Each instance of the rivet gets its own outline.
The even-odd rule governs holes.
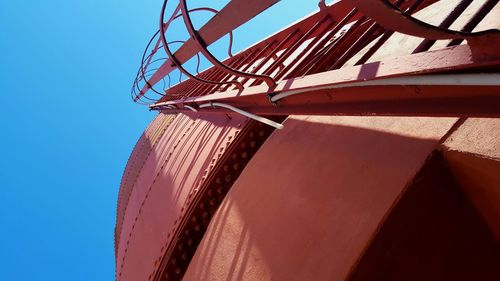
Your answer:
[[[245,159],[248,157],[248,153],[245,151],[246,152],[242,152],[241,155],[242,158]]]
[[[233,166],[233,170],[239,170],[240,168],[240,164],[239,163],[235,163]]]
[[[228,173],[225,177],[225,181],[228,182],[230,182],[232,180],[232,176],[229,174]]]
[[[223,188],[222,187],[218,187],[217,189],[217,193],[220,194],[224,193],[223,192]]]
[[[253,148],[255,148],[257,145],[256,141],[251,141],[250,143],[250,147]]]
[[[259,136],[262,137],[265,135],[265,132],[262,130],[259,131]]]

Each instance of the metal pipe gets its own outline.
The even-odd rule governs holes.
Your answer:
[[[198,107],[203,108],[214,107],[216,106],[218,107],[222,107],[230,110],[245,116],[249,118],[268,125],[273,127],[277,129],[282,129],[285,127],[281,124],[271,120],[254,114],[240,109],[228,104],[217,102],[208,102],[210,103],[203,104]]]
[[[198,110],[193,107],[188,105],[184,105],[184,107],[189,109],[194,112],[198,112]]]
[[[281,92],[275,95],[271,98],[271,102],[276,102],[284,98],[313,91],[354,87],[377,86],[386,86],[397,85],[401,86],[408,85],[426,85],[424,86],[439,85],[466,86],[500,86],[500,74],[496,73],[482,73],[478,74],[454,74],[432,75],[425,75],[402,77],[389,78],[339,84],[307,88]]]

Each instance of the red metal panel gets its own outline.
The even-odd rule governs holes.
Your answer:
[[[292,117],[286,120],[284,129],[273,134],[257,153],[231,189],[209,227],[184,278],[190,280],[345,280],[394,204],[430,154],[457,119],[327,117]]]
[[[196,193],[198,185],[204,180],[206,175],[217,161],[224,150],[234,139],[236,134],[246,124],[246,119],[238,116],[233,116],[229,119],[226,115],[209,116],[202,114],[180,114],[169,127],[145,164],[133,188],[126,211],[117,253],[117,280],[147,280],[150,274],[154,273],[163,254],[164,245],[170,243],[168,230],[173,230],[191,196]]]
[[[118,197],[115,233],[115,256],[120,242],[120,236],[122,228],[122,225],[129,198],[135,183],[145,163],[154,149],[154,147],[164,134],[169,124],[173,121],[174,117],[173,115],[158,114],[141,136],[130,156],[123,174]]]
[[[500,84],[491,82],[500,66],[500,54],[497,49],[497,31],[482,34],[495,36],[483,37],[430,27],[412,19],[411,14],[435,2],[419,0],[405,1],[399,11],[385,1],[363,1],[349,0],[327,6],[321,1],[321,10],[226,60],[224,64],[237,70],[272,75],[279,83],[272,87],[254,81],[238,91],[224,82],[235,81],[238,74],[216,66],[194,77],[215,81],[218,85],[202,83],[189,79],[171,87],[154,108],[167,113],[180,113],[162,136],[157,129],[165,125],[154,122],[150,129],[155,132],[140,140],[136,153],[126,170],[120,192],[115,237],[118,281],[181,279],[212,215],[240,173],[230,172],[233,165],[240,171],[257,150],[260,156],[247,168],[212,224],[229,223],[212,227],[186,278],[193,280],[240,279],[247,274],[253,279],[316,280],[327,277],[344,278],[409,180],[455,119],[355,118],[317,117],[295,117],[286,122],[285,131],[276,133],[262,150],[258,149],[273,128],[259,129],[260,142],[256,141],[255,123],[222,108],[206,107],[215,101],[257,114],[276,115],[300,114],[327,115],[500,116]],[[191,38],[174,55],[181,64],[205,47],[273,4],[276,0],[253,1],[233,0],[199,31],[198,48]],[[428,38],[467,38],[469,44],[410,55],[413,48],[394,54],[387,50],[386,40],[393,35],[392,29]],[[235,262],[251,260],[253,272],[234,272],[235,265],[228,265],[225,258],[206,259],[217,251],[232,253],[235,241],[234,231],[248,237],[250,226],[263,246],[247,245],[250,251]],[[293,241],[321,237],[324,229],[318,230],[315,215],[325,210],[332,222],[326,232],[335,234],[330,249],[314,248],[311,252],[301,247],[297,252],[314,258],[315,263],[298,263]],[[452,79],[460,80],[461,74],[487,72],[468,84],[436,82],[443,73],[453,73]],[[462,30],[470,32],[491,9],[495,1],[488,1]],[[176,67],[167,61],[149,80],[153,85]],[[379,48],[389,54],[379,61],[365,63]],[[309,196],[317,203],[297,208],[289,207]],[[212,241],[227,236],[221,247],[209,253]],[[289,211],[293,219],[280,221],[281,210]],[[354,226],[346,213],[362,220]],[[286,234],[282,240],[275,238],[279,230]],[[340,204],[320,204],[328,199]],[[306,216],[312,217],[314,223],[308,226]],[[191,242],[191,253],[182,248]],[[273,243],[284,243],[279,252]],[[277,233],[265,232],[278,225]],[[377,191],[375,185],[384,187],[383,192]],[[387,163],[376,165],[382,157]],[[268,267],[278,273],[267,274]],[[356,2],[363,14],[351,4]],[[432,42],[425,40],[423,50]],[[445,21],[453,21],[458,12]],[[395,148],[405,153],[392,153]],[[152,55],[143,62],[148,65]],[[236,211],[231,200],[238,203]],[[249,215],[242,220],[238,214]],[[261,203],[265,208],[254,208]],[[393,13],[385,18],[379,15]],[[372,42],[382,33],[378,42]],[[328,268],[334,259],[334,268]],[[332,172],[339,176],[332,179]]]
[[[449,170],[442,156],[436,153],[430,156],[423,167],[408,185],[404,194],[388,215],[377,234],[373,239],[347,280],[352,281],[382,280],[389,281],[454,280],[458,281],[481,280],[500,280],[500,252],[498,248],[498,243],[487,229],[468,199],[464,195],[459,185]]]
[[[345,114],[364,115],[368,114],[391,115],[464,116],[497,116],[498,96],[496,86],[477,88],[478,95],[465,88],[433,86],[414,87],[409,91],[402,91],[397,87],[379,87],[357,88],[367,94],[359,95],[351,89],[338,89],[334,91],[319,90],[322,86],[336,85],[351,81],[360,81],[390,77],[466,69],[473,71],[480,67],[494,68],[499,65],[499,54],[492,49],[475,45],[453,49],[444,49],[437,52],[428,52],[424,54],[404,57],[394,57],[383,61],[365,64],[358,67],[344,67],[335,72],[329,72],[297,78],[292,76],[314,73],[340,67],[373,38],[378,27],[378,23],[366,24],[373,21],[365,16],[357,16],[356,9],[347,14],[346,6],[338,3],[326,9],[298,23],[292,28],[286,28],[287,33],[281,32],[263,41],[281,42],[270,54],[265,55],[253,72],[271,74],[298,45],[298,39],[303,44],[308,37],[317,41],[321,38],[314,38],[314,34],[323,37],[322,43],[330,39],[350,21],[357,20],[346,32],[321,50],[320,45],[310,46],[313,50],[306,59],[289,74],[292,78],[281,81],[276,87],[256,86],[257,80],[248,88],[238,91],[228,90],[228,86],[223,87],[224,93],[212,91],[217,87],[210,85],[198,85],[180,99],[169,97],[170,103],[158,103],[159,105],[176,104],[181,112],[183,103],[189,103],[193,106],[208,101],[229,102],[233,106],[258,114]],[[417,0],[413,4],[398,2],[406,12],[394,17],[393,21],[411,19],[409,14],[432,3],[432,1],[422,2]],[[280,102],[278,108],[267,102],[268,95],[274,95],[280,92],[302,90],[302,95],[289,98]],[[317,28],[326,17],[330,17],[334,20],[343,18],[328,35]],[[226,75],[214,68],[209,76],[213,80],[222,81]],[[266,61],[276,55],[280,49],[286,50],[276,61],[269,65]],[[378,45],[367,53],[371,55],[385,40],[392,33],[386,32]],[[379,9],[392,10],[385,4],[378,4],[372,7]],[[371,4],[358,4],[366,11],[370,6]],[[296,40],[290,40],[297,34],[302,33],[308,36],[299,36]],[[448,18],[454,18],[461,13],[452,12]],[[391,28],[389,20],[380,21]],[[454,33],[453,38],[464,35],[460,33]],[[290,65],[282,65],[287,71]],[[279,36],[283,37],[281,41],[275,40]],[[360,61],[366,60],[369,56],[364,56]],[[479,33],[473,38],[482,38]],[[437,32],[448,32],[433,28]],[[307,29],[305,23],[312,24]],[[286,73],[278,73],[278,78]],[[401,84],[405,88],[412,85]],[[215,112],[225,112],[221,110],[211,110]],[[292,60],[293,66],[298,60]],[[248,77],[241,82],[246,83]],[[356,34],[362,36],[357,39]]]
[[[467,118],[463,123],[441,146],[441,150],[456,178],[471,201],[476,207],[478,212],[483,218],[499,242],[500,240],[500,140],[500,119],[474,118]]]

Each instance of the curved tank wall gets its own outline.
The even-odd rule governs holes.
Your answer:
[[[177,274],[185,280],[396,280],[406,279],[419,280],[435,276],[465,280],[476,277],[486,280],[496,280],[500,275],[497,265],[500,257],[494,233],[498,228],[497,189],[499,139],[497,119],[362,117],[291,116],[284,121],[285,129],[276,131],[236,116],[209,116],[180,114],[175,116],[160,116],[151,123],[164,134],[144,134],[135,149],[140,149],[144,137],[159,136],[152,146],[142,150],[144,162],[131,189],[117,245],[117,280],[178,280]],[[489,169],[472,169],[466,164],[476,162]],[[135,160],[132,156],[123,178],[131,172]],[[128,188],[124,179],[121,192]],[[465,162],[461,157],[473,157]],[[242,159],[248,159],[246,169]],[[383,249],[392,249],[390,255]],[[241,174],[232,171],[240,168]]]
[[[137,143],[126,166],[120,187],[115,234],[116,280],[125,281],[147,280],[300,280],[500,280],[500,208],[500,129],[498,119],[468,118],[339,117],[329,116],[288,116],[281,132],[236,114],[194,113],[160,114],[153,120]],[[402,55],[417,46],[421,40],[396,33],[368,60],[372,62],[391,56]],[[445,0],[418,12],[416,16],[428,22],[439,23],[447,16],[439,10],[460,1]],[[474,30],[499,28],[499,3]],[[472,2],[451,28],[459,30],[485,0]],[[368,45],[345,64],[352,65],[372,46]],[[438,41],[430,50],[442,48],[446,42]],[[275,117],[280,123],[285,117]]]
[[[285,121],[285,129],[274,132],[261,148],[235,183],[211,222],[183,280],[456,280],[497,280],[500,276],[500,253],[493,235],[489,232],[440,157],[433,153],[457,122],[457,118],[411,118],[292,116]]]
[[[206,179],[206,174],[217,161],[220,155],[236,136],[239,131],[245,124],[246,120],[237,116],[229,119],[225,116],[211,116],[210,120],[203,120],[203,116],[180,114],[176,116],[165,116],[156,118],[150,127],[158,128],[162,133],[150,135],[146,132],[140,140],[134,151],[138,151],[136,158],[134,152],[129,162],[130,169],[126,170],[120,193],[121,204],[119,204],[118,215],[123,214],[123,219],[118,218],[116,232],[117,237],[116,256],[117,280],[145,280],[153,273],[164,248],[171,234],[170,232],[179,221],[190,197],[198,185]],[[135,176],[135,181],[131,182],[125,179]]]

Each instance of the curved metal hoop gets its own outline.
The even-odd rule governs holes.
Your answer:
[[[180,6],[182,15],[187,29],[192,38],[197,44],[199,48],[202,53],[214,66],[218,67],[224,71],[233,75],[238,76],[244,77],[252,79],[262,80],[270,87],[276,86],[276,82],[270,76],[244,72],[232,68],[224,64],[220,61],[208,50],[208,46],[196,29],[195,29],[189,14],[190,11],[188,10],[186,0],[180,0]]]
[[[140,95],[136,94],[141,92],[141,88],[139,86],[139,82],[144,81],[147,83],[147,79],[152,76],[148,74],[154,71],[156,71],[160,68],[154,68],[141,73],[141,69],[138,70],[136,77],[133,84],[131,95],[133,102],[137,102],[141,101],[142,98],[147,100],[150,102],[155,102],[158,100],[156,99],[151,98],[147,97],[145,94],[138,96]],[[171,80],[170,74],[166,74],[166,78],[168,78],[168,83],[170,86]],[[166,86],[165,77],[164,77],[160,80],[163,81],[164,87],[163,86],[164,90]],[[166,58],[161,58],[153,61],[151,63],[158,61],[166,60]],[[158,95],[163,96],[162,94],[158,94]],[[150,103],[146,103],[144,104],[148,104]],[[154,92],[157,93],[157,91]]]
[[[132,94],[132,99],[137,102],[139,101],[141,97],[135,93],[136,84],[140,81],[139,76],[141,76],[150,90],[159,95],[163,97],[165,93],[163,93],[155,89],[144,76],[146,70],[149,65],[154,62],[159,60],[149,61],[155,54],[157,50],[152,51],[146,58],[147,52],[156,38],[160,32],[159,29],[151,38],[148,43],[143,53],[142,57],[140,70],[137,75],[134,84]],[[212,8],[206,7],[200,7],[189,10],[189,12],[208,11],[213,13],[217,13],[218,11]],[[228,55],[233,58],[232,50],[233,42],[233,33],[232,30],[229,34],[229,38]],[[196,73],[199,74],[200,62],[200,57],[198,53],[196,53],[197,59]],[[168,42],[168,44],[175,43],[185,43],[185,41],[179,40]],[[181,17],[182,15],[179,14],[170,19],[170,23],[176,19]],[[171,86],[171,79],[168,73],[168,88],[172,87]],[[180,70],[179,81],[180,83],[182,80],[182,76],[183,72]],[[155,100],[145,97],[147,99],[154,102]],[[140,92],[142,89],[136,89]],[[141,96],[145,96],[145,92],[144,94]]]
[[[153,72],[158,70],[160,68],[156,68],[145,71],[141,76],[140,69],[138,72],[132,88],[131,96],[134,101],[146,105],[150,103],[146,102],[145,102],[140,99],[145,99],[149,101],[150,102],[156,102],[156,99],[154,99],[150,98],[145,95],[140,96],[140,98],[137,94],[137,90],[139,92],[142,90],[139,86],[139,82],[142,80],[146,81],[150,77],[149,73]],[[163,81],[163,87],[165,90],[166,86],[165,77],[160,81]],[[168,78],[168,83],[170,86],[171,80],[169,73],[166,77]],[[161,58],[156,60],[154,61],[159,61],[167,59],[165,58]]]
[[[492,29],[478,32],[465,32],[452,30],[435,26],[415,18],[410,15],[405,13],[387,0],[350,0],[352,4],[360,10],[364,14],[387,28],[409,35],[433,40],[452,39],[467,39],[465,40],[475,39],[487,35],[500,36],[500,30],[496,29]],[[397,29],[393,27],[397,25]]]
[[[146,58],[146,54],[152,43],[156,37],[160,33],[159,29],[153,36],[148,43],[143,53],[140,70],[141,70],[142,77],[146,83],[149,89],[150,89],[157,94],[163,96],[164,94],[165,93],[161,93],[154,89],[153,85],[150,84],[148,80],[144,79],[144,72],[148,65],[149,67],[149,65],[154,62],[148,62],[146,66],[144,66],[145,61],[150,59],[157,52],[153,52],[147,57]],[[200,60],[199,54],[196,54],[197,58],[197,66],[196,71],[199,72]],[[169,42],[167,44],[179,43],[185,43],[185,41],[181,40],[177,40]],[[169,78],[169,89],[170,87],[170,76]]]
[[[195,80],[206,84],[223,85],[228,84],[232,84],[236,86],[239,90],[243,90],[243,86],[238,80],[233,80],[225,82],[206,80],[202,78],[197,77],[185,69],[180,62],[175,56],[170,49],[167,43],[165,32],[171,22],[175,19],[177,15],[176,15],[179,10],[179,5],[172,16],[166,24],[164,19],[165,15],[165,12],[168,0],[164,0],[163,5],[161,10],[160,23],[160,38],[164,48],[169,58],[176,67],[187,76]]]

